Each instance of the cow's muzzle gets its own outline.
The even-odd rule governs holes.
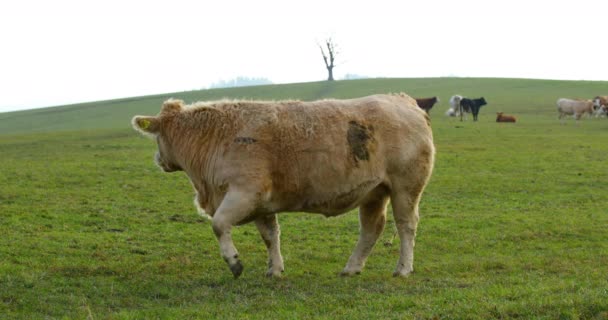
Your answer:
[[[159,152],[157,152],[154,157],[154,160],[156,164],[162,171],[167,172],[172,172],[179,171],[182,169],[177,166],[172,165],[163,160]]]

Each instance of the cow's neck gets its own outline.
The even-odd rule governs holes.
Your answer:
[[[221,139],[210,139],[205,137],[210,137],[219,138],[216,133],[210,132],[206,132],[204,136],[192,137],[189,139],[185,139],[179,143],[179,153],[180,163],[184,171],[188,176],[193,186],[197,193],[198,202],[200,207],[203,208],[208,215],[213,216],[215,210],[217,206],[214,196],[214,192],[216,188],[216,178],[214,174],[218,170],[214,167],[217,163],[213,160],[217,157],[218,152],[223,152],[217,142]]]

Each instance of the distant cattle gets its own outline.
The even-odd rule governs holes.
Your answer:
[[[459,116],[460,114],[459,109],[460,111],[460,101],[461,101],[463,97],[459,95],[453,95],[450,99],[449,101],[450,107],[446,112],[446,116],[455,117]]]
[[[595,110],[596,109],[602,106],[608,106],[608,96],[596,96],[593,100]]]
[[[359,207],[360,229],[359,240],[342,273],[347,276],[360,273],[371,250],[384,229],[389,198],[400,239],[400,256],[393,276],[406,276],[413,271],[413,249],[419,214],[419,200],[432,172],[435,150],[429,116],[417,106],[415,100],[404,94],[396,95],[376,95],[349,100],[291,101],[232,101],[202,102],[187,106],[180,100],[166,100],[157,116],[134,116],[132,126],[139,132],[155,139],[158,147],[154,162],[165,172],[184,171],[196,191],[195,204],[200,210],[210,216],[212,229],[219,242],[220,250],[234,277],[239,277],[244,270],[230,233],[234,226],[254,221],[269,252],[267,276],[280,276],[284,268],[279,239],[280,231],[276,214],[280,212],[312,212],[333,217]]]
[[[597,96],[593,99],[594,107],[594,115],[597,117],[602,117],[607,115],[608,113],[608,96]]]
[[[497,115],[496,122],[510,122],[514,123],[516,122],[516,118],[514,116],[508,115],[504,115],[504,113],[502,112],[498,112]]]
[[[423,109],[428,114],[435,104],[440,101],[436,96],[435,97],[429,98],[415,98],[416,101],[419,107]]]
[[[487,104],[486,100],[482,96],[481,98],[475,99],[462,98],[460,102],[460,114],[461,120],[462,122],[463,113],[467,112],[468,113],[472,113],[473,115],[474,121],[478,121],[478,114],[481,107]]]
[[[604,117],[608,116],[608,106],[606,106],[602,105],[593,112],[595,113],[593,113],[596,118],[599,117]]]
[[[594,102],[591,100],[576,100],[565,98],[561,98],[557,100],[557,110],[559,114],[560,121],[564,116],[568,115],[572,115],[576,120],[579,120],[583,114],[587,113],[590,117],[593,113],[594,109]]]

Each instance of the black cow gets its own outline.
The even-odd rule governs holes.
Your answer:
[[[486,100],[482,97],[477,99],[473,99],[463,98],[460,102],[460,108],[461,122],[462,120],[462,116],[464,112],[472,113],[474,118],[474,122],[478,120],[478,117],[479,109],[483,106],[487,104]]]

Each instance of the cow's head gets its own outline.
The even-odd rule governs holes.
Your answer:
[[[487,103],[484,97],[481,97],[479,100],[479,106],[483,106],[488,104]]]
[[[599,96],[598,96],[593,99],[593,109],[596,110],[602,106],[601,104],[601,100]]]
[[[135,116],[132,120],[132,125],[134,129],[144,135],[155,139],[158,146],[158,151],[155,155],[154,159],[156,164],[165,172],[181,171],[182,167],[176,160],[172,149],[173,139],[170,131],[175,115],[179,113],[183,105],[183,101],[179,100],[169,99],[163,103],[160,113],[156,116]]]

